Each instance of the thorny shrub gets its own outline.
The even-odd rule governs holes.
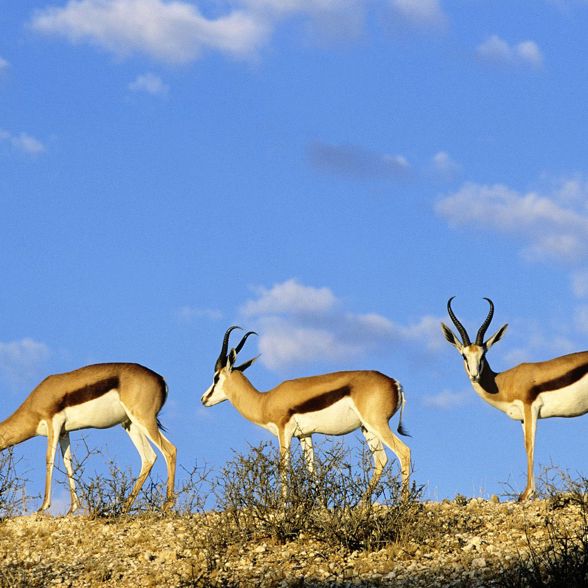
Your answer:
[[[11,447],[0,453],[0,519],[16,515],[22,512],[26,507],[27,500],[26,489],[26,480],[18,474],[16,468],[17,462],[14,456],[13,448]]]
[[[422,490],[413,485],[406,500],[402,499],[400,479],[387,467],[370,499],[366,499],[372,467],[370,454],[364,452],[355,461],[341,442],[327,443],[315,455],[314,471],[310,472],[306,469],[301,451],[296,447],[286,473],[287,495],[282,498],[280,472],[280,457],[274,444],[265,443],[251,447],[246,454],[237,453],[224,467],[213,488],[221,516],[214,519],[208,530],[212,544],[219,548],[238,541],[270,537],[279,542],[285,542],[302,536],[339,545],[348,549],[374,549],[400,538],[407,522],[420,508],[418,501]]]
[[[442,534],[456,531],[463,522],[425,517],[420,499],[422,489],[412,484],[407,501],[402,499],[400,478],[393,473],[394,462],[386,467],[380,481],[369,500],[365,500],[373,465],[369,451],[354,455],[339,442],[327,441],[316,450],[314,472],[307,472],[300,447],[295,445],[286,475],[288,492],[286,498],[282,498],[278,451],[275,444],[265,443],[251,447],[244,453],[237,452],[218,474],[212,475],[209,469],[196,466],[183,472],[177,485],[177,503],[175,512],[182,515],[201,514],[193,523],[204,530],[200,546],[210,570],[222,566],[228,553],[249,541],[272,539],[280,543],[305,538],[350,550],[375,550],[387,544],[426,540],[431,545]],[[494,584],[508,588],[588,586],[588,478],[572,476],[555,468],[547,468],[539,478],[538,493],[548,504],[544,522],[549,546],[528,532],[526,548],[521,548],[512,566],[497,573]],[[113,459],[107,459],[107,473],[87,476],[84,472],[89,457],[103,453],[86,445],[86,455],[74,465],[79,498],[87,513],[94,517],[112,517],[120,515],[138,473],[120,467]],[[25,481],[18,475],[12,449],[0,453],[0,519],[26,511]],[[164,500],[165,481],[149,478],[132,509],[132,513],[159,513]],[[0,586],[31,585],[30,578],[25,582],[22,570],[4,567],[0,571]],[[579,525],[567,525],[565,516],[571,513]],[[454,504],[465,506],[468,500],[458,495]],[[473,522],[467,522],[469,532],[474,532]],[[215,509],[207,511],[214,501]]]
[[[527,587],[531,588],[584,586],[588,585],[588,478],[582,477],[574,478],[567,472],[552,466],[545,469],[539,479],[537,494],[548,502],[549,509],[545,517],[544,523],[548,538],[548,547],[541,546],[528,532],[526,537],[528,549],[518,554],[517,565],[503,574],[502,585],[511,588]],[[569,526],[563,516],[571,510],[579,522],[579,526]]]
[[[89,448],[84,438],[81,442],[85,449],[80,460],[74,457],[74,479],[76,486],[76,492],[80,500],[82,511],[94,518],[116,517],[124,514],[125,505],[134,485],[139,472],[129,467],[122,468],[115,460],[104,455],[101,450]],[[176,485],[176,501],[175,512],[182,514],[202,512],[206,501],[205,494],[202,490],[203,484],[209,484],[208,477],[210,472],[207,468],[196,465],[189,469],[180,466],[184,474]],[[166,497],[166,481],[149,475],[128,514],[146,513],[150,514],[161,513]],[[92,475],[86,472],[88,459],[99,455],[102,461],[106,461],[106,473],[95,471]]]
[[[102,455],[102,451],[95,449],[89,449],[86,445],[87,450],[84,456],[79,461],[74,457],[74,479],[77,493],[82,511],[94,518],[119,516],[124,513],[124,506],[134,484],[134,479],[130,468],[121,468],[111,457],[106,460],[107,473],[94,472],[90,475],[84,475],[84,466],[91,456]]]

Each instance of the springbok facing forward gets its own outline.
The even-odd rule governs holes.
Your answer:
[[[498,374],[491,369],[486,358],[486,352],[501,339],[506,329],[506,324],[484,342],[485,333],[493,317],[494,305],[490,298],[485,298],[491,307],[477,334],[475,343],[471,343],[468,333],[451,309],[452,296],[447,303],[448,313],[461,337],[461,342],[445,324],[441,323],[444,336],[462,355],[467,373],[474,389],[480,397],[494,407],[506,413],[511,418],[522,422],[527,460],[527,485],[518,500],[525,500],[535,493],[534,466],[534,453],[537,419],[555,417],[576,417],[588,412],[588,352],[573,353],[542,362],[521,364]]]
[[[235,362],[246,340],[254,332],[247,332],[235,348],[227,354],[230,333],[238,327],[232,326],[225,333],[220,354],[216,362],[213,383],[202,396],[201,401],[206,406],[212,406],[228,399],[243,417],[270,431],[278,437],[282,470],[282,494],[286,495],[285,472],[290,456],[290,444],[293,436],[300,440],[307,467],[311,472],[313,468],[313,457],[312,434],[342,435],[361,428],[374,459],[374,470],[367,495],[374,489],[387,462],[384,444],[397,456],[400,462],[404,496],[408,495],[410,468],[410,449],[390,429],[388,420],[400,409],[398,433],[408,435],[402,426],[402,416],[405,400],[402,387],[397,381],[376,371],[345,371],[285,381],[267,392],[259,392],[242,373],[258,358],[253,358],[236,367]]]
[[[125,504],[125,512],[129,509],[136,498],[156,459],[156,455],[148,440],[154,443],[161,452],[166,462],[168,478],[165,510],[175,504],[174,485],[176,461],[176,448],[163,435],[157,416],[167,397],[167,387],[163,377],[140,364],[127,363],[106,363],[86,366],[71,372],[49,376],[36,387],[14,413],[0,424],[0,450],[20,443],[38,435],[47,436],[45,495],[39,511],[50,508],[52,476],[57,445],[59,443],[67,473],[71,499],[70,514],[81,505],[75,491],[69,431],[87,428],[104,429],[121,423],[141,457],[141,471]]]

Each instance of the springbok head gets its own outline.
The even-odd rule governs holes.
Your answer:
[[[451,297],[448,301],[447,305],[448,313],[453,323],[457,329],[461,337],[461,342],[458,338],[444,323],[441,323],[443,333],[448,342],[455,346],[464,359],[465,369],[468,376],[472,382],[478,382],[481,376],[485,362],[485,355],[492,345],[501,339],[508,325],[503,325],[495,334],[485,341],[484,338],[493,316],[494,312],[494,303],[488,298],[483,298],[488,301],[490,306],[488,314],[478,331],[475,342],[472,343],[466,330],[462,323],[458,320],[451,307],[451,302],[456,297]]]
[[[221,402],[227,399],[227,395],[224,389],[224,385],[228,377],[234,372],[243,372],[252,365],[258,356],[255,357],[237,366],[235,364],[238,354],[242,349],[246,341],[250,335],[258,335],[254,331],[250,331],[245,334],[237,345],[229,351],[229,340],[231,332],[236,329],[242,329],[238,326],[231,326],[227,330],[224,336],[220,353],[215,365],[215,369],[213,378],[213,382],[203,395],[200,401],[206,406],[212,406]]]

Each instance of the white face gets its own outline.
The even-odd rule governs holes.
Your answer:
[[[471,381],[475,382],[479,381],[483,368],[484,358],[486,351],[484,347],[473,344],[466,347],[462,347],[460,351],[464,360],[464,364],[466,372]]]
[[[227,397],[223,389],[223,385],[225,378],[225,369],[215,372],[212,384],[201,397],[201,401],[203,405],[208,407],[219,403],[227,399]]]

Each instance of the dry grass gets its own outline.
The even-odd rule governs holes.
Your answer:
[[[279,456],[274,444],[265,443],[250,448],[247,454],[236,453],[213,483],[212,490],[216,498],[217,515],[208,519],[206,550],[210,554],[209,563],[211,567],[221,565],[222,555],[230,545],[267,539],[283,544],[301,538],[322,542],[348,551],[377,549],[390,542],[398,541],[412,524],[420,508],[419,502],[420,490],[413,486],[408,500],[402,500],[400,478],[386,470],[370,502],[364,499],[369,483],[371,465],[364,453],[355,462],[341,443],[325,443],[318,453],[314,473],[307,472],[300,451],[294,451],[287,475],[288,494],[286,500],[282,497],[279,470]]]
[[[588,479],[582,476],[574,477],[558,468],[550,467],[545,469],[539,478],[538,491],[539,496],[548,502],[548,509],[543,522],[548,537],[547,544],[537,541],[527,534],[527,549],[518,554],[518,565],[504,576],[504,586],[516,588],[521,587],[537,588],[544,587],[565,588],[588,585]],[[572,527],[568,526],[567,521],[562,515],[574,511],[576,524]]]
[[[136,541],[126,533],[116,541],[126,541],[131,552],[143,549],[146,531],[156,540],[162,525],[173,529],[171,542],[165,549],[197,555],[193,573],[179,585],[211,585],[225,582],[227,571],[248,558],[258,562],[265,549],[275,557],[283,549],[304,559],[307,546],[337,560],[336,567],[362,553],[369,557],[383,552],[406,563],[425,554],[438,560],[462,561],[465,569],[479,554],[467,552],[472,537],[483,544],[500,527],[509,529],[512,515],[518,517],[521,541],[514,543],[507,560],[489,558],[482,584],[510,587],[588,586],[588,479],[549,469],[540,478],[541,501],[527,511],[525,505],[494,505],[461,497],[433,505],[421,501],[421,489],[413,484],[408,501],[402,499],[399,478],[389,466],[369,501],[364,500],[372,467],[369,454],[352,455],[341,443],[326,442],[317,448],[316,468],[312,474],[305,469],[301,453],[295,449],[288,474],[288,498],[282,499],[276,445],[263,443],[235,456],[218,472],[196,466],[190,469],[180,468],[176,511],[163,515],[160,510],[165,491],[163,481],[150,479],[139,497],[130,518],[119,515],[135,479],[130,470],[123,470],[111,459],[105,474],[83,474],[88,457],[97,453],[90,449],[76,468],[77,487],[88,516],[76,518],[82,528],[104,523],[123,530],[139,522]],[[46,517],[47,525],[27,524],[18,539],[19,546],[32,545],[28,558],[16,565],[20,553],[6,552],[7,562],[0,566],[0,586],[43,586],[60,577],[65,572],[37,557],[35,549],[48,549],[61,519]],[[26,508],[25,481],[20,478],[10,450],[0,455],[0,517],[6,522]],[[96,563],[92,578],[101,582],[115,582],[114,572],[103,563]],[[74,574],[77,564],[71,564],[68,573]],[[536,517],[525,522],[526,511]],[[277,567],[274,559],[268,572]]]
[[[22,512],[26,507],[27,502],[26,485],[27,480],[20,476],[17,471],[17,463],[14,457],[13,448],[9,448],[0,454],[0,520],[4,518],[16,515]]]

